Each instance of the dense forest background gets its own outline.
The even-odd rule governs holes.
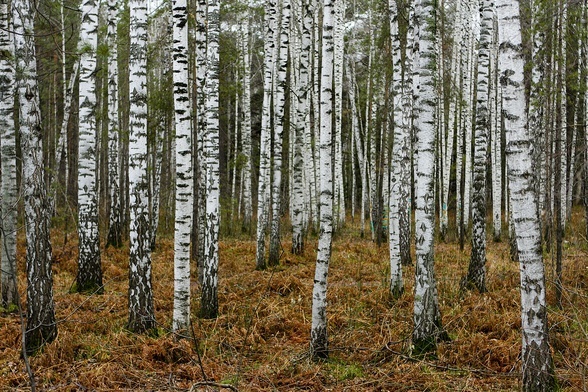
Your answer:
[[[439,0],[297,0],[243,1],[1,0],[0,5],[0,143],[2,147],[2,298],[0,317],[0,386],[10,389],[307,390],[585,390],[587,365],[588,177],[588,4],[583,0]]]

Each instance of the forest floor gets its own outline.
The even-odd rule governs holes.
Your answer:
[[[521,333],[518,264],[510,261],[507,242],[488,242],[487,267],[487,293],[470,292],[460,296],[458,283],[467,270],[469,250],[460,251],[455,243],[441,243],[436,246],[436,270],[442,319],[451,341],[439,345],[437,358],[418,359],[410,358],[412,319],[414,267],[405,267],[406,294],[397,301],[390,301],[388,294],[389,257],[387,244],[377,247],[371,240],[360,238],[357,224],[350,224],[334,238],[328,293],[328,327],[330,343],[330,360],[319,364],[309,361],[309,341],[311,314],[311,299],[317,238],[309,237],[303,256],[294,256],[289,252],[290,240],[284,236],[284,253],[279,267],[265,271],[255,271],[255,241],[242,237],[225,238],[220,244],[219,297],[220,316],[212,321],[193,317],[193,338],[178,340],[170,331],[173,301],[173,240],[161,239],[153,256],[153,280],[156,314],[160,328],[151,335],[135,335],[124,329],[127,318],[127,282],[128,248],[102,250],[105,290],[103,295],[69,294],[76,273],[77,245],[71,233],[69,243],[63,246],[62,233],[54,234],[54,294],[59,333],[58,338],[30,361],[40,390],[74,391],[143,390],[155,391],[220,390],[256,391],[301,390],[324,391],[520,391],[520,363]],[[557,378],[562,391],[588,390],[588,248],[581,210],[577,210],[565,236],[563,272],[564,293],[562,310],[550,305],[548,316]],[[0,313],[0,390],[30,390],[28,377],[20,354],[21,328],[18,314]],[[554,304],[552,254],[545,253],[549,304]],[[19,241],[19,289],[25,298],[24,240]],[[198,285],[193,283],[193,314],[199,309]],[[204,386],[203,382],[225,384],[224,388]]]

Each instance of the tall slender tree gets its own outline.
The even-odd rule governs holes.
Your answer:
[[[475,288],[481,292],[486,291],[485,265],[486,259],[486,184],[488,136],[490,127],[489,104],[490,60],[494,9],[493,0],[482,0],[480,8],[481,30],[478,55],[477,93],[474,165],[472,196],[472,251],[467,275],[464,282],[464,288]]]
[[[207,5],[206,0],[198,0],[196,11],[196,30],[195,34],[196,70],[196,116],[195,129],[196,127],[195,153],[196,161],[195,170],[197,178],[197,188],[195,194],[196,226],[195,238],[196,236],[196,260],[198,267],[198,277],[201,284],[204,270],[203,264],[205,257],[205,239],[207,223],[206,208],[206,163],[204,153],[204,143],[207,125],[206,114],[206,93],[207,63],[206,59],[207,39],[206,19],[207,9]]]
[[[174,253],[174,298],[173,329],[179,331],[187,329],[190,323],[190,240],[192,225],[193,191],[191,130],[191,108],[189,94],[188,69],[188,13],[186,0],[172,0],[173,33],[173,68],[176,156],[176,187]]]
[[[109,49],[108,56],[108,119],[109,123],[108,140],[108,180],[110,201],[109,210],[109,229],[107,239],[107,246],[111,245],[119,248],[122,244],[122,238],[121,217],[122,213],[120,195],[120,166],[119,162],[120,158],[119,134],[120,130],[119,114],[118,73],[118,37],[117,30],[120,17],[119,0],[108,0],[108,26],[107,37]]]
[[[259,178],[258,184],[257,227],[256,235],[257,239],[256,256],[256,269],[265,269],[267,266],[265,254],[265,237],[269,215],[270,189],[270,157],[271,135],[271,112],[275,57],[277,16],[277,4],[275,0],[270,0],[265,3],[264,29],[265,27],[264,42],[263,94],[261,130],[260,143]]]
[[[0,97],[0,115],[1,165],[1,204],[0,208],[1,240],[1,266],[0,270],[1,280],[0,284],[1,290],[0,306],[7,308],[16,307],[18,295],[16,281],[16,273],[17,269],[16,260],[17,200],[16,161],[16,140],[14,116],[15,80],[14,57],[15,53],[14,42],[12,35],[13,30],[12,19],[9,13],[10,0],[0,0],[0,53],[5,53],[0,59]]]
[[[44,168],[42,154],[43,149],[42,138],[41,117],[37,79],[37,69],[32,8],[29,0],[17,0],[12,2],[16,67],[16,81],[18,89],[20,140],[23,160],[22,167],[22,182],[25,216],[27,281],[27,324],[25,336],[25,347],[28,354],[35,353],[46,344],[54,340],[57,334],[52,285],[52,253],[49,232],[50,205],[43,177]]]
[[[531,182],[533,175],[533,167],[531,153],[531,139],[527,128],[527,115],[525,111],[525,97],[523,71],[524,65],[522,53],[521,23],[519,13],[519,1],[497,0],[496,5],[499,22],[499,40],[500,44],[499,59],[500,78],[504,101],[510,103],[503,107],[507,146],[506,152],[511,203],[510,211],[514,225],[520,266],[522,333],[522,369],[523,379],[522,386],[524,391],[551,391],[556,389],[548,337],[544,268],[541,247],[541,237],[536,194]]]
[[[324,359],[328,358],[327,309],[327,300],[326,302],[328,269],[331,256],[331,252],[333,225],[333,198],[332,149],[332,128],[333,92],[332,85],[333,81],[334,23],[335,6],[334,2],[340,0],[325,0],[323,8],[322,53],[320,104],[321,109],[320,158],[320,230],[313,290],[312,319],[310,346],[311,355],[314,360]]]
[[[402,67],[402,57],[398,21],[398,5],[396,0],[389,0],[390,24],[390,35],[392,50],[393,73],[392,78],[393,102],[393,124],[394,140],[392,152],[392,168],[390,178],[389,217],[390,282],[390,293],[392,297],[397,298],[404,292],[404,285],[402,277],[402,260],[400,246],[400,201],[402,197],[401,187],[404,180],[400,178],[404,173],[401,165],[403,152],[410,137],[409,129],[404,127],[402,100],[403,96]]]
[[[281,194],[282,179],[282,149],[284,124],[286,124],[286,93],[288,62],[289,38],[291,11],[290,0],[282,0],[282,7],[281,20],[279,34],[279,47],[276,65],[276,78],[274,108],[274,135],[272,155],[272,172],[273,176],[271,194],[272,203],[271,207],[272,213],[272,220],[271,224],[269,257],[268,262],[270,266],[278,265],[281,251],[280,232],[281,204],[282,192]]]
[[[242,139],[242,152],[244,159],[242,175],[243,211],[243,229],[250,233],[253,215],[252,190],[252,145],[251,122],[251,59],[250,36],[249,28],[250,24],[250,7],[247,8],[245,19],[241,27],[241,48],[243,68],[242,81],[243,86],[242,107],[243,116],[241,125]]]
[[[145,332],[156,327],[154,312],[152,283],[150,234],[151,228],[149,220],[147,153],[147,76],[146,70],[147,60],[147,7],[146,2],[139,0],[129,0],[130,17],[129,90],[130,103],[129,136],[129,160],[128,171],[129,185],[130,231],[129,290],[129,314],[128,329],[134,332]]]
[[[98,221],[98,195],[96,183],[97,174],[96,155],[97,125],[96,89],[98,26],[98,4],[93,0],[84,0],[81,5],[82,12],[78,50],[80,57],[79,97],[79,108],[78,193],[78,225],[79,247],[77,280],[77,292],[103,292]]]
[[[414,327],[412,335],[413,350],[418,355],[436,350],[436,342],[447,334],[442,329],[434,267],[434,262],[435,172],[434,164],[435,160],[436,133],[435,118],[437,99],[435,85],[435,36],[436,18],[434,0],[421,0],[416,4],[415,17],[415,26],[419,32],[419,49],[416,70],[418,77],[418,93],[415,103],[416,161],[416,188],[415,192],[416,204],[415,218],[416,222],[416,254],[414,311],[413,315]]]
[[[204,154],[206,165],[206,213],[207,221],[204,247],[203,278],[200,315],[204,318],[215,318],[218,314],[218,281],[219,247],[218,242],[220,222],[220,212],[219,208],[220,190],[219,155],[219,66],[220,0],[209,0],[207,6],[207,44],[206,85],[206,117],[207,125],[205,137]]]

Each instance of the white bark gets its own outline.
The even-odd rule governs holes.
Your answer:
[[[343,89],[344,42],[345,10],[345,0],[338,0],[335,2],[334,49],[334,102],[335,118],[334,141],[335,145],[334,170],[335,179],[334,188],[334,204],[336,220],[336,226],[339,227],[344,224],[346,212],[345,205],[343,176],[343,137],[342,133]]]
[[[497,10],[499,19],[500,61],[500,78],[505,101],[509,102],[503,109],[507,140],[508,175],[512,206],[510,210],[513,216],[519,254],[520,269],[522,324],[522,357],[523,391],[548,391],[554,388],[553,368],[548,340],[547,317],[544,269],[541,248],[541,237],[535,189],[531,185],[533,174],[533,165],[531,155],[531,141],[529,133],[526,129],[527,123],[525,104],[521,31],[519,16],[519,1],[497,0]]]
[[[393,125],[394,139],[393,143],[390,182],[389,213],[389,244],[390,266],[390,293],[392,297],[397,298],[404,292],[404,286],[402,275],[402,260],[400,248],[400,201],[402,197],[401,188],[403,171],[401,166],[402,158],[402,153],[406,147],[410,136],[409,129],[403,127],[404,124],[402,102],[403,95],[402,62],[398,21],[398,8],[396,0],[389,0],[390,25],[393,69],[392,81],[393,103]]]
[[[109,128],[108,135],[109,139],[108,146],[108,177],[110,201],[109,228],[107,242],[107,246],[112,245],[119,248],[122,244],[121,223],[122,213],[120,195],[120,176],[119,133],[120,125],[119,121],[118,68],[117,28],[119,19],[119,0],[108,0],[108,43],[109,47],[108,62],[108,114]]]
[[[334,37],[333,38],[335,8],[333,0],[325,0],[324,4],[323,25],[322,60],[320,104],[321,113],[320,154],[320,231],[315,272],[313,292],[311,338],[310,345],[311,356],[314,360],[328,358],[327,309],[327,300],[326,302],[328,269],[331,256],[331,252],[333,225],[333,198],[332,149],[332,116],[333,92],[331,87],[333,82],[333,68]]]
[[[204,249],[204,266],[201,305],[200,315],[205,318],[216,318],[218,314],[218,282],[219,246],[218,242],[220,223],[220,207],[219,203],[220,197],[219,145],[219,68],[220,0],[210,0],[207,5],[207,46],[206,89],[206,117],[207,125],[205,137],[204,154],[206,165],[206,215],[207,219]]]
[[[173,72],[176,158],[175,209],[174,260],[174,292],[173,325],[174,331],[186,330],[190,324],[190,241],[192,226],[193,198],[192,136],[191,121],[191,107],[189,93],[188,66],[188,16],[186,0],[172,0],[173,33]]]
[[[486,184],[488,136],[490,128],[489,107],[490,64],[491,52],[491,45],[493,30],[494,0],[483,0],[480,5],[481,29],[478,57],[477,92],[476,119],[472,200],[472,249],[468,273],[465,282],[465,288],[475,288],[481,292],[486,292]]]
[[[310,137],[306,130],[311,128],[309,123],[310,103],[308,91],[310,87],[310,59],[312,43],[311,36],[312,21],[311,6],[310,1],[304,0],[301,8],[302,16],[301,20],[302,24],[299,57],[300,61],[299,66],[299,76],[297,82],[297,103],[296,107],[297,113],[296,121],[295,140],[293,145],[294,151],[293,174],[293,184],[294,186],[292,191],[293,207],[291,214],[293,228],[292,247],[292,252],[296,254],[302,253],[304,245],[304,240],[307,218],[305,219],[304,214],[305,207],[304,198],[305,200],[304,190],[309,188],[305,187],[304,174],[310,166],[304,161],[311,158],[308,147],[303,146],[306,137]]]
[[[416,205],[415,217],[416,221],[416,254],[414,314],[413,312],[414,327],[412,337],[413,351],[418,354],[436,350],[436,343],[443,333],[439,308],[434,268],[434,261],[435,173],[434,169],[435,161],[436,132],[435,119],[437,100],[435,85],[435,48],[434,26],[435,22],[434,2],[430,0],[420,0],[416,5],[415,24],[419,31],[419,59],[415,66],[418,76],[418,93],[415,103],[416,116],[415,121],[416,143],[416,187],[415,191]]]
[[[149,219],[147,153],[147,76],[146,70],[147,62],[147,11],[145,2],[141,0],[129,0],[130,18],[129,87],[130,100],[129,119],[129,163],[128,167],[129,189],[130,222],[129,241],[130,250],[129,271],[129,318],[128,329],[135,332],[142,332],[155,328],[155,322],[151,279],[150,224]]]
[[[92,0],[85,0],[81,6],[82,13],[78,51],[80,55],[79,109],[78,192],[78,224],[79,246],[77,282],[77,291],[84,292],[103,291],[102,284],[102,275],[100,257],[100,247],[98,227],[98,208],[96,178],[96,162],[97,158],[96,149],[96,143],[98,131],[96,117],[97,112],[96,99],[96,76],[97,61],[96,52],[98,40],[98,5]]]
[[[197,163],[195,169],[197,177],[196,207],[197,213],[196,221],[197,227],[197,250],[196,254],[198,269],[198,273],[199,283],[202,284],[202,279],[204,271],[203,263],[205,256],[204,251],[207,222],[206,211],[206,164],[204,154],[204,143],[206,131],[206,84],[207,70],[206,51],[207,45],[206,22],[207,4],[205,0],[198,0],[196,15],[196,32],[195,36],[196,68],[196,134],[196,157]]]
[[[495,241],[499,241],[501,237],[502,215],[502,146],[501,118],[499,107],[499,85],[497,68],[498,64],[498,38],[496,12],[494,12],[493,20],[494,30],[492,38],[491,60],[490,67],[490,98],[491,144],[492,189],[493,236]]]
[[[12,19],[9,14],[9,0],[1,0],[0,5],[0,53],[4,54],[0,60],[0,92],[0,128],[1,150],[1,191],[0,222],[2,243],[0,272],[1,278],[0,286],[1,290],[0,305],[6,309],[18,307],[18,297],[16,275],[17,266],[16,261],[17,200],[18,194],[16,175],[16,139],[14,113],[15,83],[15,76],[14,61],[15,49],[14,45]]]
[[[271,121],[272,88],[273,82],[275,41],[276,29],[277,5],[275,0],[271,0],[266,3],[265,10],[265,28],[264,55],[263,99],[260,144],[259,179],[258,184],[257,229],[256,269],[266,269],[265,248],[265,236],[269,214],[270,190],[270,167]]]
[[[251,60],[249,30],[249,8],[246,15],[246,21],[243,23],[241,33],[243,72],[243,85],[242,110],[243,114],[241,126],[242,138],[242,153],[244,156],[244,161],[242,177],[243,208],[244,214],[243,226],[249,233],[251,226],[253,212],[252,199],[252,183],[251,179],[252,173],[252,152],[251,129]]]
[[[447,234],[448,222],[449,185],[456,127],[458,130],[457,135],[456,184],[456,220],[461,207],[459,202],[460,198],[461,159],[461,148],[460,136],[461,136],[459,116],[459,109],[461,100],[460,91],[461,82],[460,78],[461,72],[461,54],[460,47],[464,30],[464,19],[462,16],[462,0],[456,0],[455,20],[453,32],[453,43],[451,61],[450,74],[451,86],[453,87],[450,91],[448,116],[447,139],[441,142],[446,143],[445,150],[445,157],[443,167],[443,176],[441,188],[443,194],[442,199],[440,222],[442,238]]]
[[[560,36],[559,53],[560,64],[558,64],[558,76],[560,87],[560,108],[561,122],[558,133],[561,138],[561,150],[555,152],[560,156],[558,157],[561,161],[561,188],[560,186],[561,210],[558,219],[560,219],[562,228],[565,228],[567,213],[567,191],[568,183],[566,175],[568,171],[568,158],[567,129],[567,65],[567,7],[568,9],[567,0],[560,2],[560,19],[559,32]]]
[[[36,58],[34,37],[33,12],[29,0],[14,0],[12,4],[16,67],[16,82],[18,90],[20,142],[23,160],[22,165],[22,185],[23,192],[26,241],[27,293],[27,323],[25,337],[25,347],[28,354],[32,354],[55,339],[57,332],[52,289],[52,255],[49,234],[50,207],[43,176],[44,171],[42,154],[43,148]]]
[[[281,190],[282,182],[282,150],[284,126],[286,122],[285,112],[287,79],[289,39],[289,35],[291,12],[290,0],[282,0],[282,9],[279,36],[279,49],[276,64],[276,74],[274,102],[274,135],[272,157],[272,173],[273,173],[271,194],[272,202],[272,220],[270,236],[269,265],[272,266],[279,264],[281,249],[280,235],[281,203],[282,194]]]

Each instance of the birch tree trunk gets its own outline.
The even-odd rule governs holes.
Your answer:
[[[413,352],[418,355],[436,351],[437,341],[447,337],[442,328],[434,270],[435,186],[435,158],[436,134],[435,117],[437,101],[435,85],[435,37],[434,32],[436,23],[434,2],[430,0],[421,0],[416,4],[415,24],[419,31],[419,59],[417,67],[419,92],[415,102],[416,158],[417,162],[416,173],[416,209],[415,213],[416,225],[416,254],[414,311],[413,315],[414,327],[412,335]]]
[[[154,329],[156,325],[154,313],[151,265],[150,237],[151,225],[149,221],[149,215],[147,155],[147,76],[146,70],[147,62],[147,12],[146,3],[141,0],[129,0],[130,18],[129,88],[130,95],[129,144],[129,162],[128,167],[129,189],[130,222],[129,243],[130,248],[129,269],[129,313],[128,330],[139,333]]]
[[[96,79],[97,61],[96,52],[98,40],[98,5],[92,0],[84,0],[81,6],[82,14],[78,50],[80,54],[79,109],[78,194],[78,228],[79,244],[78,267],[76,283],[76,291],[92,293],[103,291],[98,224],[98,208],[96,178],[96,147],[97,134]]]
[[[555,387],[552,359],[548,341],[547,314],[545,298],[545,284],[544,269],[541,248],[541,235],[538,214],[536,193],[530,182],[533,177],[533,168],[530,151],[531,141],[526,130],[527,120],[525,109],[521,31],[518,1],[497,0],[497,11],[499,20],[500,62],[500,78],[505,101],[510,102],[503,109],[507,140],[508,175],[512,206],[510,210],[512,214],[519,254],[520,268],[522,332],[522,357],[523,391],[552,391]]]
[[[328,269],[331,256],[331,252],[333,225],[333,195],[332,160],[332,127],[333,93],[332,86],[333,80],[334,26],[335,2],[340,0],[325,0],[323,8],[323,29],[320,106],[321,111],[320,120],[321,129],[320,142],[320,230],[313,290],[312,319],[310,346],[311,356],[315,361],[328,358],[327,310],[327,300],[326,302]]]
[[[334,172],[334,203],[336,220],[335,222],[337,227],[342,226],[345,222],[346,214],[344,193],[343,156],[342,112],[343,110],[343,76],[344,54],[345,3],[345,0],[336,0],[335,5],[334,46],[334,96],[335,126],[334,141],[335,145]]]
[[[470,262],[464,288],[469,289],[475,288],[480,292],[486,291],[486,207],[486,173],[488,138],[490,125],[489,108],[490,57],[493,26],[494,5],[492,0],[482,0],[480,7],[481,29],[478,59],[477,94],[474,164],[472,202],[472,249]]]
[[[119,0],[108,0],[108,31],[107,36],[109,48],[108,61],[108,119],[109,123],[108,162],[109,191],[110,199],[109,228],[107,239],[107,246],[111,245],[118,248],[122,245],[122,238],[121,217],[122,213],[119,192],[120,194],[119,139],[119,127],[118,78],[118,59],[117,30],[119,18]]]
[[[207,127],[205,137],[204,155],[206,162],[206,214],[207,218],[204,253],[204,265],[200,317],[205,318],[216,318],[218,314],[218,266],[219,262],[218,241],[220,222],[220,212],[219,208],[220,190],[219,155],[219,66],[220,0],[209,0],[207,4],[207,46],[206,89],[206,115]]]
[[[412,164],[411,160],[413,148],[412,141],[414,96],[413,98],[413,74],[415,51],[414,17],[415,13],[415,2],[411,2],[408,14],[408,26],[406,32],[406,45],[404,65],[404,74],[402,84],[402,116],[403,126],[406,131],[406,142],[402,151],[402,171],[400,191],[401,195],[399,208],[400,224],[400,256],[402,259],[402,265],[412,265],[412,257],[410,253],[411,227],[412,217],[412,200],[411,195],[412,191]]]
[[[25,335],[25,346],[27,354],[33,354],[56,338],[57,332],[52,289],[52,253],[49,234],[50,206],[43,177],[44,170],[42,153],[43,149],[36,58],[34,37],[33,12],[29,0],[14,0],[12,4],[16,67],[16,84],[18,89],[20,141],[23,160],[22,165],[22,182],[26,239],[27,301],[27,323]]]
[[[498,114],[502,112],[499,109],[500,95],[498,81],[498,40],[497,21],[496,12],[494,12],[493,21],[493,27],[490,72],[490,107],[491,137],[492,191],[493,237],[495,242],[499,242],[501,238],[502,220],[502,138],[501,125],[502,117]]]
[[[245,21],[241,32],[242,36],[241,42],[243,44],[241,49],[243,58],[243,89],[242,106],[243,116],[241,129],[242,135],[242,152],[244,155],[244,162],[242,176],[243,210],[243,229],[250,234],[253,213],[252,198],[252,152],[251,129],[251,61],[249,29],[250,21],[249,9],[248,7]]]
[[[304,145],[306,129],[310,129],[310,102],[308,93],[310,86],[310,61],[312,42],[311,38],[312,20],[311,5],[309,0],[302,0],[302,23],[299,74],[297,93],[297,104],[296,135],[293,147],[294,151],[293,176],[294,189],[292,191],[293,202],[292,221],[293,226],[292,249],[292,253],[297,254],[302,254],[304,246],[305,226],[304,211],[305,207],[304,198],[304,190],[305,186],[304,173],[308,166],[305,160],[310,158],[310,154],[304,152],[309,150]]]
[[[188,330],[190,323],[190,240],[192,225],[193,193],[191,123],[191,107],[189,93],[188,68],[188,16],[186,0],[173,0],[172,5],[173,31],[173,72],[176,152],[175,217],[174,252],[174,296],[173,327],[174,331]]]
[[[196,62],[196,124],[196,160],[197,190],[195,193],[196,199],[195,203],[197,230],[195,234],[197,241],[196,261],[198,266],[198,278],[201,285],[204,272],[205,246],[205,239],[207,223],[206,208],[206,163],[204,153],[204,143],[207,126],[206,113],[206,95],[207,61],[206,57],[207,45],[207,36],[206,23],[207,5],[206,0],[198,0],[196,15],[196,35],[195,40]]]
[[[272,220],[271,227],[269,256],[268,265],[273,266],[278,265],[281,253],[280,230],[282,186],[282,149],[284,125],[286,122],[285,112],[288,60],[290,18],[290,0],[282,0],[282,12],[280,30],[280,42],[278,56],[276,66],[277,76],[275,88],[274,117],[275,115],[273,149],[272,154],[273,158],[272,165],[273,178],[271,195],[272,201]]]
[[[265,25],[264,58],[263,100],[260,145],[259,180],[258,187],[257,230],[256,269],[265,269],[267,265],[265,257],[265,236],[269,214],[270,182],[270,163],[271,121],[272,89],[274,68],[274,61],[277,8],[276,0],[271,0],[266,3],[265,10],[265,17],[264,21]]]
[[[400,201],[402,197],[401,188],[403,171],[401,167],[402,151],[406,148],[407,136],[410,137],[409,130],[403,127],[404,123],[402,103],[403,92],[402,75],[402,61],[398,21],[398,8],[396,0],[389,0],[390,24],[390,35],[392,51],[393,74],[392,78],[393,104],[393,124],[394,140],[392,152],[392,169],[390,179],[389,216],[389,240],[390,262],[390,295],[394,298],[400,297],[404,290],[404,285],[402,277],[402,261],[400,249]]]
[[[0,118],[1,160],[1,203],[0,217],[2,245],[0,270],[1,280],[0,284],[1,290],[0,306],[9,309],[18,308],[18,298],[16,274],[17,269],[16,256],[17,205],[18,192],[16,177],[16,139],[14,113],[15,81],[14,57],[15,53],[12,18],[9,13],[10,0],[1,0],[0,5],[0,52],[5,54],[0,60],[0,92]]]

